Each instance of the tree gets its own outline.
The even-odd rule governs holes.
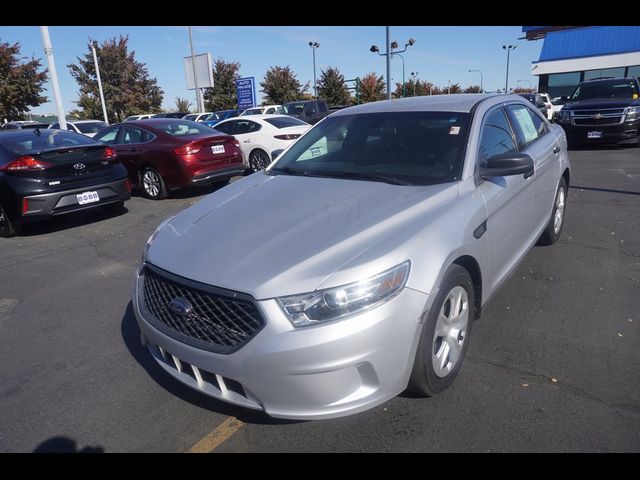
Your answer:
[[[239,70],[241,66],[241,62],[226,62],[220,58],[214,62],[213,74],[214,88],[207,88],[204,95],[206,111],[214,111],[232,109],[237,108],[236,80],[240,78]]]
[[[372,71],[360,79],[360,97],[362,103],[372,102],[386,99],[385,93],[386,84],[383,80],[382,75],[378,76]]]
[[[464,93],[480,93],[480,87],[476,85],[472,85],[464,89]]]
[[[39,71],[41,64],[40,60],[33,58],[25,62],[28,58],[20,56],[20,43],[11,44],[0,42],[0,123],[6,120],[18,120],[23,118],[23,114],[28,111],[30,107],[37,107],[48,100],[45,96],[40,95],[44,89],[44,85],[47,80],[47,70]]]
[[[262,91],[265,95],[265,102],[273,104],[283,104],[288,102],[300,100],[309,88],[309,82],[303,85],[297,80],[296,76],[292,71],[289,66],[283,67],[276,66],[269,69],[266,73],[264,79],[260,84]]]
[[[128,36],[120,36],[118,40],[114,38],[106,41],[96,48],[101,78],[107,113],[110,121],[118,122],[131,115],[145,113],[160,113],[164,92],[157,84],[157,79],[149,77],[148,71],[144,63],[136,61],[134,51],[128,52]],[[97,80],[91,48],[87,44],[87,52],[81,57],[76,57],[79,63],[67,65],[72,75],[80,87],[79,100],[75,102],[80,108],[74,112],[82,118],[98,118],[102,116]]]
[[[344,74],[341,74],[337,67],[328,67],[326,70],[322,71],[317,85],[318,93],[318,97],[330,105],[348,105],[350,102],[350,94],[345,82]]]
[[[176,97],[175,105],[176,105],[177,112],[181,112],[190,113],[190,108],[192,105],[187,98]]]
[[[531,93],[535,92],[535,89],[531,88],[521,87],[516,87],[512,89],[513,94],[514,93]]]
[[[462,93],[463,91],[462,87],[458,83],[454,83],[442,88],[443,92],[444,93],[448,93],[453,94]]]

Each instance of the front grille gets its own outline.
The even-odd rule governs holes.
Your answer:
[[[201,284],[184,279],[147,265],[143,272],[143,294],[144,305],[151,316],[154,324],[170,336],[196,347],[220,353],[229,353],[236,350],[248,342],[265,324],[264,318],[252,298],[247,295]],[[191,311],[185,314],[178,314],[169,308],[170,303],[177,298],[186,299],[191,305]]]
[[[622,123],[624,116],[624,108],[612,108],[614,109],[584,110],[574,111],[573,116],[573,121],[574,125],[583,126],[591,126],[614,125]]]

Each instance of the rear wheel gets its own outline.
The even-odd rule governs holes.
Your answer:
[[[2,205],[0,203],[0,237],[8,238],[16,235],[20,233],[21,228],[20,224],[16,222],[12,222]]]
[[[159,172],[153,168],[147,167],[141,173],[141,180],[142,190],[145,197],[154,200],[158,200],[166,198],[168,194],[165,184]]]
[[[564,223],[564,217],[567,194],[567,185],[565,179],[561,178],[554,201],[551,217],[544,231],[538,240],[537,245],[552,245],[559,239]]]
[[[260,149],[255,149],[250,153],[249,158],[249,167],[252,172],[256,172],[265,169],[269,165],[270,161],[268,154],[264,151]]]

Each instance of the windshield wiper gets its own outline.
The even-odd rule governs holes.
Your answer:
[[[369,180],[382,182],[397,185],[409,186],[414,185],[413,183],[401,180],[396,177],[372,172],[353,172],[349,171],[343,172],[338,171],[336,172],[309,172],[308,176],[323,176],[341,178],[346,178],[358,180]]]
[[[284,167],[275,167],[268,170],[269,174],[270,172],[283,173],[289,175],[294,175],[307,176],[308,174],[309,173],[305,170],[296,169],[286,166]]]

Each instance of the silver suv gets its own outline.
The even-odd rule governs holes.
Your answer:
[[[535,244],[553,244],[561,233],[570,174],[563,129],[549,123],[531,103],[517,95],[478,95],[468,94],[410,98],[366,104],[338,111],[309,130],[266,169],[215,192],[159,226],[147,242],[136,280],[133,302],[143,342],[164,370],[192,388],[225,401],[262,411],[274,417],[310,419],[337,417],[368,409],[408,389],[421,396],[435,395],[449,386],[459,372],[473,326],[483,306]]]

